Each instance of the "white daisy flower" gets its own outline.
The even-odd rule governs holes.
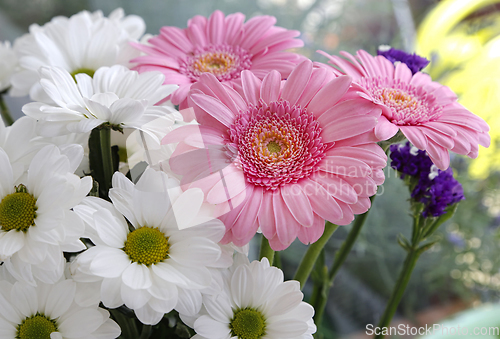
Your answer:
[[[226,273],[220,295],[203,295],[203,309],[196,318],[181,316],[184,321],[198,333],[192,339],[312,339],[316,328],[312,319],[314,312],[313,307],[302,301],[303,297],[298,281],[284,281],[283,272],[277,268],[270,266],[267,258],[249,263],[247,257],[238,254],[233,265]]]
[[[81,339],[94,338],[107,339],[117,338],[121,332],[120,328],[114,321],[109,318],[109,312],[96,306],[83,308],[74,303],[77,286],[73,280],[63,280],[53,284],[47,284],[39,282],[35,288],[23,282],[10,283],[6,281],[0,281],[0,337],[4,339],[38,339],[42,338],[59,339]]]
[[[14,170],[14,175],[22,175],[27,169],[36,152],[41,149],[33,139],[37,137],[35,130],[35,120],[25,116],[18,119],[10,126],[6,127],[0,118],[0,146],[6,153]],[[15,182],[18,178],[16,176],[14,180]]]
[[[177,180],[168,177],[165,173],[147,169],[135,185],[118,172],[113,175],[113,186],[109,195],[113,204],[98,198],[88,197],[78,206],[74,208],[88,226],[87,235],[96,246],[80,254],[73,264],[72,276],[78,281],[83,280],[90,283],[101,281],[100,294],[103,305],[112,308],[118,307],[123,304],[134,310],[138,319],[145,324],[156,324],[162,319],[163,315],[175,309],[182,313],[195,314],[201,309],[201,290],[209,287],[213,281],[210,267],[219,267],[228,261],[225,256],[231,257],[232,253],[222,252],[218,243],[224,235],[225,228],[222,222],[211,217],[212,207],[203,204],[204,195],[200,189],[182,191]]]
[[[75,252],[83,250],[86,246],[79,240],[84,231],[83,222],[71,209],[87,195],[92,186],[92,180],[89,176],[81,179],[72,173],[80,164],[83,154],[82,148],[77,145],[70,145],[61,149],[54,146],[45,146],[33,157],[26,175],[21,175],[13,168],[5,151],[0,148],[0,259],[8,270],[18,279],[34,284],[34,277],[50,284],[57,281],[63,274],[65,260],[62,251]]]
[[[101,11],[93,12],[83,11],[68,18],[59,16],[42,26],[35,24],[30,26],[29,33],[17,39],[14,44],[14,49],[18,56],[20,68],[12,77],[12,84],[11,95],[18,96],[30,94],[34,98],[38,89],[36,85],[39,79],[38,71],[41,66],[52,66],[59,67],[74,75],[81,73],[92,75],[99,67],[120,64],[127,66],[130,59],[138,55],[137,51],[129,45],[129,41],[136,41],[145,32],[145,23],[139,16],[124,17],[123,9],[118,9],[111,13],[109,18],[104,17]]]
[[[0,42],[0,92],[4,91],[9,87],[11,83],[10,78],[16,68],[18,62],[17,57],[11,46],[9,40],[4,42]]]
[[[48,137],[62,135],[70,133],[85,133],[102,124],[107,123],[114,129],[132,128],[139,129],[150,122],[160,119],[166,119],[170,125],[182,119],[181,115],[170,106],[153,106],[174,91],[177,85],[163,85],[164,75],[158,72],[147,72],[140,74],[119,65],[110,67],[102,67],[97,70],[92,78],[86,74],[76,74],[76,84],[69,72],[60,68],[42,68],[40,72],[42,79],[40,83],[50,100],[39,102],[28,103],[22,108],[25,114],[38,120],[38,131],[40,135]],[[149,132],[146,127],[144,131]]]

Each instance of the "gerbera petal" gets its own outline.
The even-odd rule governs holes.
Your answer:
[[[335,221],[342,218],[343,214],[342,210],[336,200],[328,192],[322,185],[312,180],[308,179],[304,186],[304,190],[308,197],[311,205],[315,214],[319,215],[322,218],[331,222],[335,223]]]
[[[340,140],[345,139],[358,135],[362,134],[371,130],[375,127],[377,122],[376,118],[372,117],[362,116],[347,116],[349,117],[342,118],[328,124],[323,128],[322,135],[324,141],[328,142],[332,142]]]
[[[296,104],[303,92],[311,76],[312,72],[313,65],[310,60],[306,60],[301,63],[293,70],[284,86],[282,91],[281,98],[288,101],[292,105]]]
[[[427,139],[425,135],[422,131],[420,127],[414,126],[400,126],[400,129],[405,136],[407,137],[410,142],[418,148],[422,150],[423,150],[427,149],[428,145],[428,143]]]
[[[312,208],[307,195],[303,191],[300,185],[286,185],[280,189],[280,193],[286,205],[293,216],[302,226],[306,227],[310,227],[313,223],[313,213]]]
[[[273,194],[273,204],[275,220],[276,228],[276,233],[280,242],[287,247],[297,236],[298,230],[301,226],[295,219],[291,213],[283,199],[282,194]]]
[[[352,81],[351,77],[347,76],[341,76],[336,78],[329,82],[321,88],[311,100],[307,107],[315,116],[319,117],[324,112],[336,104],[346,93]]]
[[[262,82],[262,85],[260,89],[260,96],[264,102],[268,104],[271,102],[278,100],[281,88],[281,75],[276,71],[272,71],[265,76]]]
[[[325,227],[325,220],[315,213],[313,223],[310,227],[300,227],[298,234],[298,238],[302,243],[307,244],[311,244],[315,242],[323,235]]]
[[[260,212],[258,216],[258,220],[260,228],[264,236],[269,239],[274,237],[276,234],[276,227],[274,215],[273,200],[273,195],[277,193],[263,192],[263,194]]]
[[[260,89],[261,81],[251,72],[247,70],[243,70],[241,74],[241,78],[243,91],[246,99],[250,103],[256,105],[258,104],[260,97]]]
[[[209,41],[213,44],[219,44],[223,43],[225,36],[225,24],[224,20],[225,20],[224,14],[221,11],[215,10],[209,18],[207,27],[208,31],[207,37],[208,35]]]
[[[235,119],[234,115],[231,110],[219,101],[209,96],[205,95],[192,94],[190,97],[193,102],[225,126],[230,127]]]

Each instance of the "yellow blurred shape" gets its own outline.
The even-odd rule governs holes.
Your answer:
[[[474,113],[484,118],[490,126],[490,134],[492,138],[492,145],[487,150],[481,147],[478,158],[472,162],[469,170],[471,175],[476,178],[486,178],[491,170],[500,170],[500,27],[500,12],[492,11],[487,12],[487,7],[494,4],[499,4],[500,0],[448,0],[441,2],[428,14],[419,27],[417,38],[417,53],[431,60],[431,64],[425,69],[433,78],[441,83],[450,87],[460,98],[459,102]]]

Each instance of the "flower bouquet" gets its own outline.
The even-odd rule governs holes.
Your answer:
[[[312,338],[321,322],[330,286],[355,242],[379,187],[384,181],[389,152],[394,166],[410,189],[413,221],[413,237],[397,239],[408,255],[378,328],[387,327],[400,301],[419,255],[436,243],[432,233],[453,214],[464,194],[451,169],[449,151],[476,158],[479,146],[489,146],[488,125],[458,103],[456,95],[421,71],[429,62],[424,58],[383,46],[375,57],[362,49],[354,55],[344,52],[339,56],[321,52],[330,63],[313,62],[300,54],[299,32],[278,27],[272,16],[257,16],[247,20],[241,12],[227,15],[217,10],[210,17],[194,16],[184,28],[164,26],[157,36],[142,37],[146,27],[142,19],[117,9],[106,18],[101,12],[81,12],[68,18],[57,16],[43,26],[31,25],[29,33],[1,46],[0,81],[2,95],[29,95],[32,101],[21,108],[25,116],[14,122],[2,100],[0,135],[0,337],[13,339],[100,338],[148,338],[247,339]],[[295,239],[309,246],[292,280],[286,280],[274,256],[288,248]],[[353,227],[329,269],[320,263],[322,250],[337,228],[352,223]],[[317,276],[309,304],[301,291],[314,269]],[[251,262],[248,257],[250,240],[261,239],[259,259]]]

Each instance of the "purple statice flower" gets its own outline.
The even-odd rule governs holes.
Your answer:
[[[417,149],[408,142],[405,144],[394,144],[390,146],[391,167],[397,170],[401,175],[402,180],[407,175],[415,177],[419,177],[422,172],[428,174],[433,163],[426,153],[427,152]]]
[[[425,58],[420,56],[416,54],[410,54],[405,52],[401,50],[395,49],[384,45],[379,47],[377,54],[383,56],[387,59],[393,63],[397,62],[401,62],[406,64],[413,74],[417,73],[428,65],[430,61]]]
[[[446,213],[445,209],[449,206],[455,204],[464,199],[463,190],[462,186],[453,176],[453,172],[451,167],[444,171],[437,168],[432,162],[425,151],[419,150],[408,142],[404,145],[390,145],[392,163],[391,166],[401,173],[401,179],[407,175],[411,176],[416,183],[411,193],[412,199],[424,204],[423,216],[427,217],[431,216],[436,217]]]

